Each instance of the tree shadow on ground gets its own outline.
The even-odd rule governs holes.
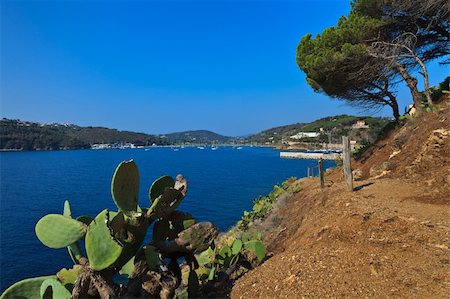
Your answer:
[[[374,184],[375,183],[371,182],[369,183],[368,183],[358,186],[353,189],[355,191],[359,191],[366,187]]]

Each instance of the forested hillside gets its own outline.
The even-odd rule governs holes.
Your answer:
[[[151,145],[154,143],[158,145],[168,144],[166,140],[157,136],[126,131],[121,131],[100,127],[80,127],[75,125],[53,124],[45,124],[16,120],[2,119],[0,122],[0,149],[41,150],[72,149],[77,149],[90,148],[93,143],[132,143],[136,145]]]
[[[224,136],[207,130],[194,130],[196,131],[191,131],[177,132],[164,135],[168,142],[172,144],[189,143],[209,143],[207,144],[214,143],[216,144],[221,143],[228,143],[234,140],[236,138]]]
[[[290,137],[300,132],[313,132],[322,133],[319,137],[315,138],[316,141],[329,142],[329,141],[339,143],[341,136],[349,135],[356,141],[364,140],[372,143],[377,137],[380,132],[389,121],[389,119],[384,118],[349,116],[351,115],[339,115],[337,116],[332,116],[319,119],[310,123],[300,123],[272,128],[261,132],[261,133],[253,135],[248,138],[249,142],[263,144],[267,143],[276,144],[289,141]],[[357,128],[353,128],[357,121],[363,121],[369,127]]]

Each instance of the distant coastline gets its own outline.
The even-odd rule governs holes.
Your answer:
[[[30,150],[26,149],[1,149],[0,147],[0,152],[26,152],[57,151],[61,151],[84,150],[96,150],[94,151],[103,150],[112,150],[135,149],[137,150],[142,149],[166,148],[195,148],[201,146],[205,147],[205,144],[192,144],[188,145],[166,145],[146,146],[142,146],[131,148],[103,148],[99,149],[89,148],[71,148],[49,149],[34,149]],[[242,144],[237,145],[235,144],[218,144],[213,146],[216,147],[258,147],[273,148],[277,147],[274,145],[264,145]],[[206,145],[206,148],[211,148],[211,145]]]
[[[72,124],[41,123],[19,120],[4,119],[0,120],[0,151],[34,151],[57,150],[96,149],[109,149],[142,148],[156,146],[260,146],[275,147],[282,150],[309,150],[336,149],[335,145],[340,143],[341,136],[348,135],[354,143],[364,146],[373,142],[384,127],[389,123],[389,119],[359,116],[339,115],[327,117],[308,123],[300,123],[272,128],[253,135],[242,137],[233,137],[221,135],[207,130],[195,130],[163,134],[150,134],[112,129],[101,127],[83,127]]]
[[[86,149],[103,147],[108,148],[127,148],[155,146],[192,145],[242,144],[242,139],[233,137],[229,137],[205,130],[189,131],[158,135],[127,131],[121,131],[114,129],[99,127],[83,127],[71,124],[62,124],[54,123],[50,124],[19,120],[3,119],[0,122],[0,148],[2,151],[7,150],[63,150]]]

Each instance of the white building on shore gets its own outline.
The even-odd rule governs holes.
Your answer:
[[[298,133],[289,137],[292,139],[310,138],[315,138],[321,135],[317,132],[300,132]]]

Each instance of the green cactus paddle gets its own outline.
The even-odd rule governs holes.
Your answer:
[[[118,208],[126,214],[137,211],[139,188],[139,172],[136,163],[132,160],[126,161],[120,163],[116,169],[112,180],[111,187],[111,191],[113,199]]]
[[[51,248],[62,248],[74,243],[84,237],[86,233],[87,226],[83,223],[65,216],[57,214],[48,214],[42,218],[38,221],[35,227],[35,231],[38,238],[43,244]]]
[[[102,270],[114,264],[121,254],[122,252],[122,246],[114,239],[108,226],[108,211],[105,209],[97,215],[97,217],[91,223],[88,228],[85,239],[87,256],[92,269],[98,271]]]

